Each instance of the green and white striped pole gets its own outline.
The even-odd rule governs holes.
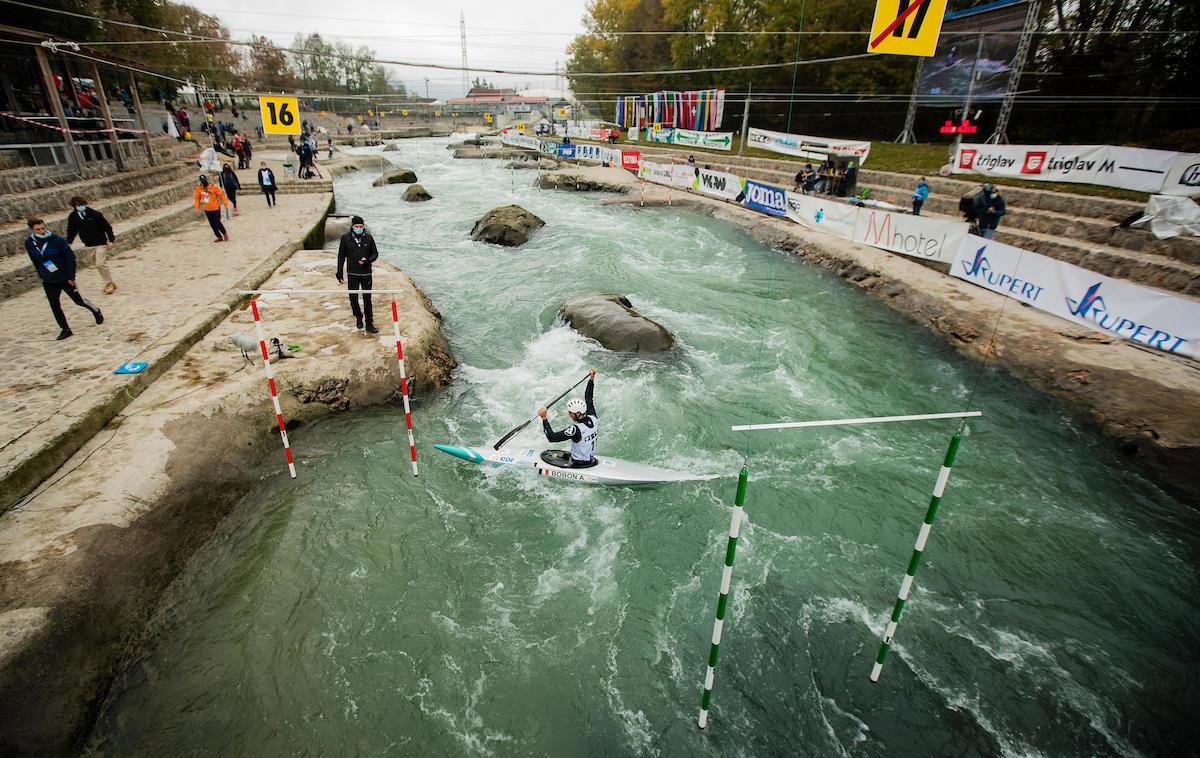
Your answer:
[[[744,466],[739,475],[734,509],[732,514],[726,553],[710,649],[698,722],[699,729],[704,729],[707,723],[708,713],[711,701],[714,678],[731,580],[737,542],[742,518],[748,475],[748,469]]]
[[[908,565],[906,575],[902,581],[895,606],[883,637],[882,643],[870,675],[871,682],[877,682],[896,632],[929,536],[940,505],[941,498],[949,478],[962,437],[961,430],[952,437],[929,504]]]

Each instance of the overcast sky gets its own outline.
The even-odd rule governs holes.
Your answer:
[[[252,35],[264,35],[281,45],[290,44],[296,32],[318,32],[327,40],[340,39],[354,46],[367,45],[381,58],[458,65],[462,62],[459,28],[460,12],[465,13],[468,65],[553,72],[557,60],[561,68],[566,59],[565,46],[581,31],[586,0],[563,0],[550,5],[517,0],[459,0],[455,2],[384,2],[380,0],[296,0],[250,3],[243,0],[190,0],[197,8],[220,17],[236,39],[245,39]],[[427,76],[430,96],[441,98],[462,96],[462,77],[459,71],[390,66],[391,74],[414,92],[424,95]],[[481,76],[498,85],[514,87],[555,88],[554,77],[512,76],[470,71],[469,78]]]

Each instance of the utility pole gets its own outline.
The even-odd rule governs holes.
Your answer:
[[[460,29],[461,47],[462,69],[462,80],[465,97],[469,91],[468,83],[467,58],[467,47],[465,27],[465,14],[460,10]]]
[[[750,102],[750,97],[752,93],[752,84],[748,84],[747,91],[745,98],[740,142],[739,143],[738,156],[743,155],[748,133],[748,117]]]
[[[426,98],[428,101],[429,97],[429,81],[430,81],[428,77],[424,78],[426,93]]]

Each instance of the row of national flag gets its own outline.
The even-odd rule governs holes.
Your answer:
[[[712,131],[721,127],[725,98],[724,88],[692,91],[660,91],[645,95],[619,96],[616,101],[614,122],[623,127],[659,123],[667,126],[702,131]]]

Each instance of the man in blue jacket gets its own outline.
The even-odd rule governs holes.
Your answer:
[[[40,278],[52,311],[61,331],[56,339],[63,340],[73,335],[60,304],[60,296],[64,291],[75,304],[90,311],[98,325],[105,321],[101,310],[81,296],[76,287],[76,256],[65,239],[47,230],[42,218],[29,218],[27,222],[32,234],[25,240],[25,247]]]

